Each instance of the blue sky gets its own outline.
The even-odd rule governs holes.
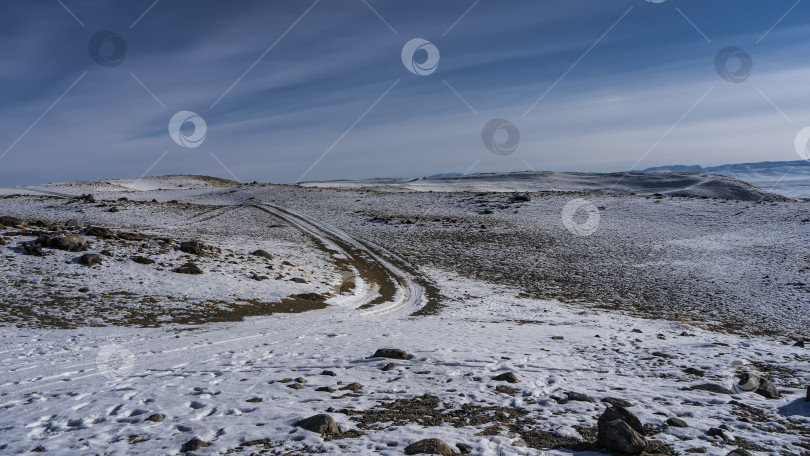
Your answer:
[[[666,0],[658,4],[643,0],[468,0],[418,1],[368,0],[190,1],[10,0],[0,4],[0,185],[190,173],[268,182],[379,177],[417,177],[439,173],[526,170],[618,171],[670,164],[715,164],[798,159],[794,146],[795,135],[810,124],[810,20],[810,3],[793,0]],[[429,41],[441,52],[437,71],[425,76],[410,73],[401,60],[403,45],[415,37]],[[198,148],[183,148],[168,133],[169,119],[180,110],[196,112],[207,124],[207,135]],[[480,135],[485,124],[496,117],[510,121],[520,132],[520,147],[510,155],[498,155],[487,150]],[[721,78],[714,65],[718,51],[731,45],[743,49],[754,63],[746,81],[734,84]],[[110,67],[95,63],[87,47],[98,31],[111,31],[127,45],[121,65]],[[107,42],[100,55],[107,55],[114,47]]]

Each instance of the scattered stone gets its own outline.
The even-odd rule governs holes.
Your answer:
[[[79,223],[77,219],[73,218],[68,220],[64,223],[64,226],[69,227],[74,227],[72,228],[79,227]]]
[[[157,413],[151,415],[145,419],[145,421],[156,422],[154,423],[161,422],[165,417],[165,415]]]
[[[631,330],[633,331],[631,332],[639,333],[643,333],[643,331],[637,328],[635,328]]]
[[[119,210],[116,206],[113,206],[107,211],[111,213],[115,213],[119,212]]]
[[[707,435],[720,437],[721,439],[726,440],[727,438],[722,429],[716,428],[711,428],[707,431]]]
[[[42,446],[37,446],[37,447],[31,450],[31,452],[41,453],[46,451],[44,447]]]
[[[681,419],[676,417],[671,417],[665,422],[670,426],[684,428],[688,427],[688,423]]]
[[[383,348],[375,351],[373,357],[378,357],[403,360],[408,360],[408,355],[406,351],[399,349]]]
[[[703,377],[705,374],[705,372],[699,369],[693,368],[694,367],[691,367],[684,369],[684,372],[688,374],[694,375],[699,377]]]
[[[299,390],[304,389],[304,387],[302,384],[298,383],[293,383],[289,385],[288,384],[288,388]]]
[[[294,381],[298,383],[304,384],[308,383],[307,380],[302,377],[299,377],[294,380]]]
[[[90,291],[91,290],[87,287],[82,287],[77,290],[82,293],[86,293]]]
[[[322,386],[324,387],[319,387],[314,390],[317,392],[326,392],[331,393],[335,391],[335,389],[329,386]]]
[[[74,252],[82,251],[88,249],[87,242],[83,236],[74,233],[72,234],[68,234],[55,239],[52,243],[52,246],[58,249]]]
[[[175,272],[185,274],[193,274],[191,275],[203,274],[203,272],[194,262],[188,262],[174,270]]]
[[[451,447],[441,440],[433,438],[418,441],[409,445],[405,448],[405,454],[409,455],[422,454],[430,454],[446,456],[451,456],[455,454]]]
[[[519,383],[520,381],[513,373],[509,372],[506,372],[492,378],[493,381],[504,381],[510,383]]]
[[[97,227],[90,227],[84,230],[84,235],[89,236],[99,237],[107,239],[111,239],[115,237],[115,233],[107,228]]]
[[[109,250],[105,249],[100,252],[100,254],[108,257],[112,257],[113,255],[113,253]]]
[[[336,377],[334,376],[338,375],[334,372],[330,370],[323,370],[320,375]]]
[[[562,336],[552,336],[551,340],[564,340],[564,337]]]
[[[567,392],[566,394],[567,396],[569,401],[590,402],[596,402],[591,397],[586,394],[577,392]]]
[[[97,254],[83,254],[79,259],[79,263],[88,267],[103,263],[102,262],[102,257]]]
[[[93,203],[96,201],[93,195],[91,194],[82,194],[81,196],[77,198],[85,202],[86,203]]]
[[[155,262],[154,260],[141,256],[134,256],[129,259],[139,264],[148,265],[154,264]]]
[[[621,407],[608,407],[605,412],[600,416],[597,423],[598,427],[598,442],[602,445],[609,449],[624,453],[633,454],[641,453],[647,446],[647,442],[642,433],[643,430],[640,422],[632,413]]]
[[[194,438],[185,443],[181,448],[181,452],[186,453],[196,451],[202,448],[210,446],[210,444],[206,442],[200,440],[196,438]]]
[[[190,240],[192,241],[181,242],[180,249],[183,252],[200,256],[203,255],[203,250],[205,246],[202,242],[195,240]]]
[[[316,293],[305,293],[301,294],[298,294],[294,296],[300,299],[310,301],[321,302],[326,300],[326,297]]]
[[[273,256],[269,253],[264,250],[259,249],[253,252],[252,251],[252,255],[265,258],[268,259],[273,259]]]
[[[513,202],[527,202],[531,201],[531,199],[528,195],[522,194],[516,194],[511,196],[510,200]]]
[[[615,406],[619,406],[623,407],[628,408],[633,406],[633,404],[625,400],[617,398],[611,397],[607,397],[602,399],[602,402],[605,402]]]
[[[496,392],[514,396],[515,395],[519,393],[520,393],[520,389],[516,388],[509,387],[504,385],[498,385],[494,388]]]
[[[340,434],[341,432],[333,418],[331,416],[324,414],[320,414],[299,421],[294,424],[294,426],[322,435],[327,434]]]
[[[664,358],[672,358],[672,355],[671,355],[658,351],[652,353],[653,356]]]
[[[389,363],[387,364],[380,369],[383,371],[390,371],[392,370],[397,366],[393,363]]]
[[[339,389],[344,390],[349,390],[353,392],[355,392],[363,388],[364,387],[360,384],[356,382],[354,382]]]
[[[261,398],[256,397],[246,400],[246,402],[253,403],[261,403],[263,399]]]
[[[705,447],[695,447],[697,448],[692,448],[685,450],[686,453],[693,454],[704,454],[707,452]]]

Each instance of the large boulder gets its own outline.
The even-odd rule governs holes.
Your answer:
[[[405,448],[405,452],[407,455],[426,454],[449,456],[456,454],[451,447],[441,440],[433,438],[418,441],[409,445]]]
[[[341,432],[335,421],[331,416],[324,414],[319,414],[299,421],[294,424],[295,426],[321,435],[328,434],[340,434]]]
[[[87,241],[84,237],[75,233],[64,235],[52,241],[52,245],[54,248],[74,252],[83,251],[88,249]]]
[[[640,420],[631,413],[622,407],[618,406],[608,407],[599,419],[597,423],[598,427],[598,442],[606,448],[623,453],[632,454],[638,454],[645,450],[647,446],[647,442],[643,434],[643,429]]]

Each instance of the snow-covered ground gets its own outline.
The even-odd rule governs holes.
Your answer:
[[[808,335],[807,268],[807,203],[794,201],[755,202],[556,193],[515,201],[507,194],[397,192],[256,185],[220,187],[186,176],[176,178],[5,189],[0,204],[0,214],[25,218],[29,227],[6,229],[1,235],[2,305],[35,300],[39,293],[70,295],[80,285],[96,295],[129,293],[111,308],[141,306],[132,296],[157,298],[156,309],[195,308],[199,300],[275,302],[303,292],[323,294],[329,306],[301,313],[266,311],[221,320],[202,314],[193,324],[167,323],[152,328],[126,321],[88,320],[86,325],[18,324],[6,320],[0,331],[0,454],[178,454],[193,438],[209,444],[187,454],[404,454],[406,445],[425,438],[439,438],[452,446],[468,445],[474,455],[593,454],[596,422],[610,398],[628,401],[656,444],[651,454],[726,454],[741,447],[756,455],[806,454],[810,445],[810,403],[803,401],[810,378],[807,351],[792,340]],[[145,235],[148,240],[102,239],[88,234],[89,252],[67,252],[46,248],[51,256],[25,256],[18,245],[36,238],[34,219],[60,225],[73,217],[80,224]],[[752,393],[726,394],[740,365],[771,378],[782,396],[771,400]],[[295,421],[323,412],[333,417],[342,431],[358,430],[333,441],[294,426]],[[568,202],[587,199],[601,214],[595,231],[578,217],[572,232],[561,218]],[[42,308],[52,321],[99,307],[100,302],[80,298],[73,308]],[[201,258],[175,250],[180,241],[198,238],[213,249]],[[102,264],[88,267],[71,262],[76,256],[110,249]],[[378,348],[400,348],[412,355],[406,361],[371,357]],[[191,258],[205,271],[193,277],[170,270]],[[135,254],[156,258],[154,266],[122,261]],[[504,372],[516,374],[519,384],[492,380]],[[96,204],[67,198],[93,192]],[[585,393],[592,401],[572,400],[567,393]],[[666,424],[671,417],[681,417],[689,427]],[[250,255],[257,248],[269,252],[271,259]],[[255,280],[260,267],[270,272],[266,280]],[[289,280],[306,273],[304,283]],[[754,298],[734,305],[744,294]]]

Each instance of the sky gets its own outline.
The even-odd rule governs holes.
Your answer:
[[[677,164],[713,165],[763,161],[798,160],[795,139],[810,122],[810,2],[791,0],[245,0],[226,2],[208,0],[8,0],[0,3],[0,186],[173,174],[205,174],[243,181],[293,183],[301,181],[525,170],[608,172]]]

